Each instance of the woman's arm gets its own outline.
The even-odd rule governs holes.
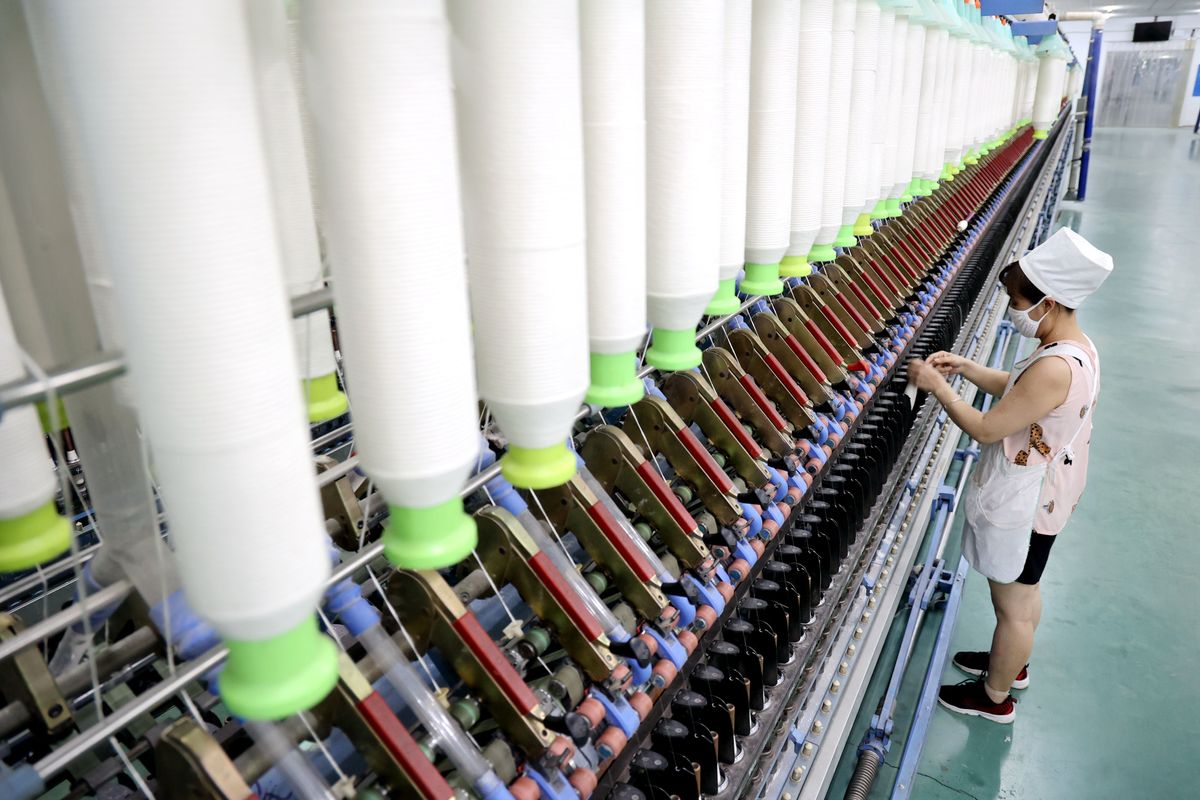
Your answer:
[[[925,362],[915,359],[909,364],[909,377],[922,389],[934,395],[945,408],[951,420],[970,436],[982,444],[993,443],[1024,429],[1063,403],[1069,391],[1071,379],[1070,367],[1060,358],[1041,358],[1026,370],[1011,391],[1000,398],[986,414],[965,403],[940,374]]]
[[[990,368],[974,362],[970,362],[970,367],[963,373],[965,378],[986,393],[1000,398],[1004,393],[1011,374],[1007,371]]]
[[[958,355],[943,351],[930,356],[927,363],[945,377],[958,373],[985,392],[998,397],[1004,393],[1009,377],[1009,372],[989,368]]]

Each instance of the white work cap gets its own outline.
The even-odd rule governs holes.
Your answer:
[[[1031,283],[1048,296],[1070,309],[1077,309],[1104,281],[1113,269],[1112,257],[1094,246],[1081,236],[1068,228],[1061,228],[1039,245],[1019,259],[1021,270]]]

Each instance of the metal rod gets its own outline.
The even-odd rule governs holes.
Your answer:
[[[57,395],[76,392],[124,375],[127,369],[123,353],[116,351],[104,351],[85,363],[49,372],[45,383],[33,377],[0,385],[0,415],[6,409],[47,400],[50,388]],[[298,318],[332,306],[332,291],[328,286],[318,290],[295,297],[291,302],[292,316]]]
[[[142,715],[168,699],[190,682],[200,678],[209,671],[222,663],[228,652],[227,648],[221,645],[185,665],[172,677],[165,680],[121,706],[113,713],[60,746],[35,764],[34,769],[43,780],[50,778],[66,767],[78,757],[90,751]]]
[[[106,351],[84,364],[49,372],[46,383],[32,377],[0,386],[0,411],[32,403],[41,402],[47,399],[49,388],[57,395],[82,390],[123,375],[126,370],[123,353]]]
[[[84,613],[99,611],[114,603],[121,601],[132,591],[133,587],[129,581],[121,579],[94,593],[90,594],[83,600],[30,626],[11,638],[0,642],[0,661],[63,630],[82,617]]]
[[[299,318],[324,309],[331,308],[333,303],[332,287],[326,286],[305,294],[299,295],[291,299],[291,310],[293,318]]]
[[[0,593],[0,607],[5,607],[11,600],[39,587],[48,586],[50,592],[73,582],[73,577],[59,586],[54,585],[55,579],[68,572],[73,572],[76,566],[82,566],[95,557],[102,545],[94,544],[79,551],[78,558],[66,557],[9,584]]]

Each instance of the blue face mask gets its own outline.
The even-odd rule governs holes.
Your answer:
[[[1010,307],[1007,312],[1009,320],[1020,335],[1027,338],[1037,338],[1037,332],[1041,323],[1045,318],[1044,316],[1040,319],[1035,320],[1030,317],[1030,312],[1041,304],[1045,298],[1026,310],[1017,310]]]

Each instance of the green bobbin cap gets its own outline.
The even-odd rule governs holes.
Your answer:
[[[852,229],[854,236],[859,237],[868,237],[874,233],[874,229],[871,224],[871,215],[864,213],[859,215]]]
[[[46,401],[36,403],[37,413],[44,433],[49,434],[56,431],[52,431],[53,426],[49,411],[49,407]],[[58,431],[62,431],[70,426],[62,396],[58,396],[56,400],[56,407],[58,427]]]
[[[718,289],[704,310],[706,315],[723,315],[735,313],[740,305],[740,301],[737,295],[736,277],[719,280]]]
[[[916,179],[916,185],[912,190],[913,195],[916,197],[924,197],[932,194],[932,182],[921,179]]]
[[[948,161],[943,167],[940,179],[946,181],[952,181],[954,178],[954,168]]]
[[[72,531],[69,521],[58,513],[55,504],[52,500],[34,510],[18,517],[0,520],[0,573],[21,571],[48,562],[70,548]]]
[[[876,204],[870,213],[870,218],[873,220],[881,220],[888,217],[887,204],[887,199],[881,199]]]
[[[903,198],[889,198],[886,202],[887,208],[886,217],[891,218],[901,217],[902,213],[900,206]]]
[[[854,225],[844,225],[839,230],[836,238],[833,243],[834,247],[841,248],[849,248],[855,246],[857,241],[854,235]]]
[[[328,421],[344,414],[348,409],[348,401],[345,395],[338,386],[336,373],[330,373],[326,375],[303,381],[308,414],[310,425]]]
[[[455,497],[440,504],[422,508],[390,505],[389,518],[383,533],[384,552],[389,561],[397,567],[418,570],[439,569],[457,564],[472,553],[477,543],[477,534],[475,520],[465,513],[461,499]]]
[[[547,489],[564,484],[574,476],[577,468],[575,454],[562,443],[543,448],[526,449],[510,444],[500,461],[502,476],[517,488],[530,489]]]
[[[1044,140],[1048,138],[1048,129],[1039,129],[1034,131],[1033,138],[1035,140]]]
[[[655,327],[652,331],[652,343],[645,356],[646,362],[658,369],[668,371],[679,371],[693,369],[701,364],[701,353],[695,343],[695,331],[690,329],[682,330],[672,330]]]
[[[968,152],[964,160],[965,164],[969,165],[973,165],[978,163],[979,159],[977,151],[973,149]]]
[[[313,615],[290,630],[265,640],[247,641],[226,640],[230,655],[218,678],[219,693],[230,711],[238,717],[251,720],[279,720],[311,708],[325,698],[336,684],[338,677],[337,655],[333,642],[319,631]]]
[[[815,245],[808,255],[808,262],[824,262],[836,260],[837,255],[833,247],[833,243],[827,243],[825,244],[819,244]]]
[[[741,292],[748,295],[774,295],[781,294],[783,290],[783,285],[779,278],[779,264],[760,264],[746,263],[745,268],[745,276],[741,283]]]
[[[587,403],[607,408],[614,408],[626,406],[636,402],[644,396],[644,383],[636,376],[637,366],[636,353],[632,352],[617,354],[610,354],[591,352],[590,357],[590,384],[585,399]]]
[[[805,277],[812,274],[813,270],[808,260],[805,256],[792,256],[790,255],[783,258],[780,265],[780,273],[782,277],[791,278]]]

